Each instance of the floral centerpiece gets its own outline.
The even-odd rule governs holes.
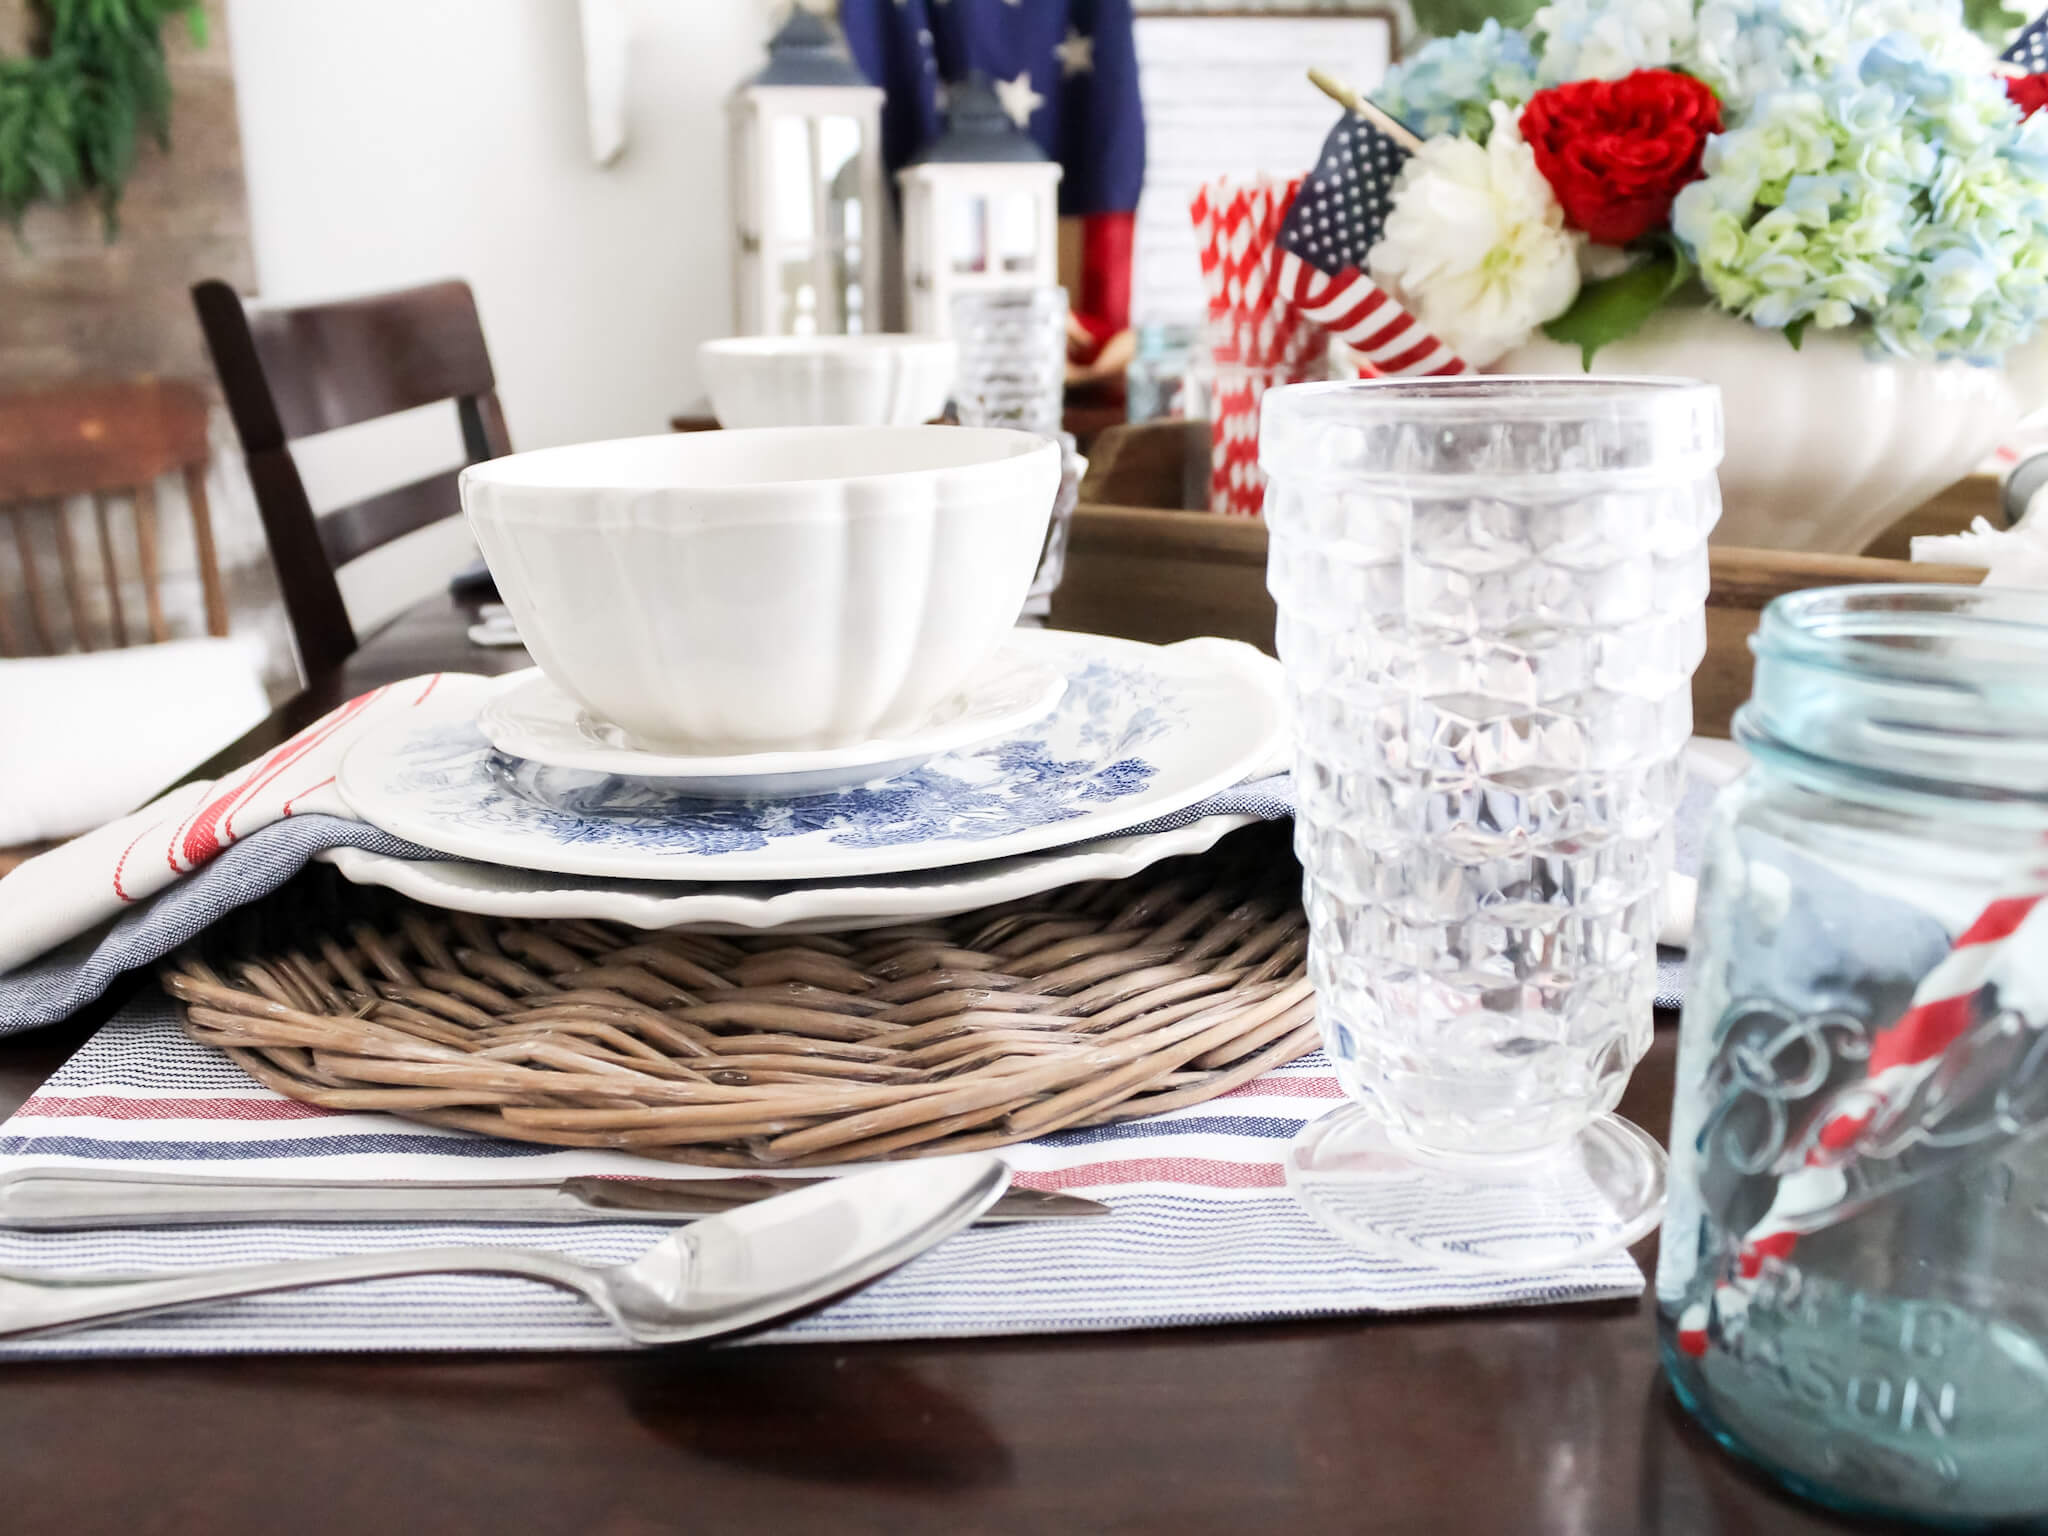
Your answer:
[[[1426,140],[1402,175],[1372,273],[1473,366],[1484,366],[1540,328],[1592,351],[1624,335],[1695,281],[1707,302],[1799,344],[1808,331],[1861,327],[1877,347],[1905,358],[1995,363],[2048,320],[2048,119],[2034,115],[2048,97],[2048,76],[1999,77],[1990,47],[1964,25],[1959,0],[1557,0],[1520,30],[1495,23],[1432,43],[1392,71],[1374,100]],[[1493,218],[1473,218],[1474,200],[1491,203]]]
[[[1837,372],[1896,363],[1888,399],[1912,402],[1913,416],[1863,423],[1867,432],[1927,432],[1929,405],[1896,377],[1915,378],[1993,433],[2008,429],[2032,398],[2010,382],[2048,317],[2048,96],[2048,75],[2022,75],[1965,25],[1960,0],[1553,0],[1520,29],[1495,22],[1430,43],[1388,74],[1372,101],[1421,140],[1401,170],[1368,262],[1371,278],[1471,366],[1550,371],[1573,348],[1579,366],[1608,372],[1617,353],[1637,372],[1703,372],[1673,363],[1673,346],[1706,337],[1722,361],[1765,340],[1780,352],[1743,365],[1818,384],[1818,374],[1780,362],[1826,338]],[[1915,474],[1890,465],[1863,490],[1864,522],[1884,523],[1961,473],[1996,442],[1933,425],[1947,453]],[[1753,540],[1824,547],[1842,531]],[[1730,401],[1730,461],[1742,452],[1737,403]],[[1838,416],[1857,405],[1836,392],[1826,407]]]

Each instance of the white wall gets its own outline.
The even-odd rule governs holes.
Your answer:
[[[576,0],[351,0],[346,4],[230,0],[229,15],[259,285],[263,299],[286,302],[462,275],[476,290],[515,443],[531,447],[665,428],[668,415],[697,397],[694,344],[731,329],[724,99],[761,61],[773,8],[764,0],[636,0],[628,6],[632,29],[628,149],[611,168],[592,163],[585,129],[582,60]]]
[[[260,299],[288,303],[463,276],[476,292],[514,445],[523,448],[666,430],[668,416],[699,399],[695,344],[732,329],[725,98],[760,63],[778,7],[772,0],[624,0],[631,31],[627,150],[611,167],[595,165],[588,146],[577,0],[230,0],[227,31],[233,53]],[[379,431],[336,434],[299,455],[317,509],[325,509],[452,462],[459,442],[448,411]],[[359,626],[428,589],[461,550],[380,562],[412,573],[414,591],[379,578],[348,592]]]

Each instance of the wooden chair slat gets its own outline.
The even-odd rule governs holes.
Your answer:
[[[511,448],[480,323],[468,285],[452,282],[349,300],[283,309],[252,307],[223,282],[205,280],[192,289],[194,303],[246,460],[302,664],[311,673],[337,665],[359,644],[336,579],[336,568],[403,534],[460,513],[454,470],[439,474],[317,517],[288,446],[293,440],[448,399],[456,405],[466,464],[506,455]]]
[[[83,652],[93,649],[84,590],[67,506],[61,501],[54,506],[55,533],[61,573],[69,607],[74,644]]]
[[[206,400],[197,387],[181,380],[143,378],[71,386],[10,396],[0,403],[0,504],[127,488],[207,459]]]
[[[245,463],[264,522],[271,556],[303,668],[311,675],[338,664],[356,651],[359,642],[344,603],[333,566],[320,540],[319,527],[288,447],[249,451]]]
[[[328,512],[317,522],[320,541],[332,565],[339,567],[392,540],[460,513],[458,469],[450,469],[380,494],[349,507]]]
[[[205,472],[203,464],[185,465],[183,476],[201,571],[203,597],[208,634],[223,638],[228,632],[227,606],[222,577],[218,562],[205,484]]]
[[[281,441],[300,438],[444,400],[490,393],[495,381],[469,289],[465,283],[449,282],[388,294],[286,310],[252,309],[247,318],[256,353],[269,384]]]
[[[105,496],[94,492],[92,499],[103,578],[108,592],[110,619],[116,648],[126,648],[129,643],[121,583],[110,526],[110,518]]]
[[[145,482],[134,487],[132,505],[148,626],[152,642],[160,643],[169,639],[169,633],[161,600],[158,540],[158,506],[154,482]]]
[[[42,588],[36,556],[25,508],[17,506],[9,508],[28,606],[34,633],[42,655],[56,654],[57,649],[48,599]]]
[[[19,633],[9,609],[9,604],[5,596],[0,596],[0,657],[15,658],[23,655],[24,650]]]
[[[467,461],[473,463],[509,455],[512,450],[500,403],[494,389],[458,400],[458,414],[463,436]]]

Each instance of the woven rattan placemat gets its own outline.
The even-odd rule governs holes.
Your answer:
[[[833,935],[651,933],[590,920],[524,921],[452,913],[348,883],[316,865],[268,900],[224,919],[161,972],[193,1038],[224,1050],[258,1081],[292,1098],[339,1110],[376,1110],[534,1143],[623,1149],[688,1162],[767,1169],[985,1148],[1202,1102],[1304,1053],[1316,1044],[1298,871],[1282,827],[1256,827],[1126,880],[1091,883],[928,924]]]

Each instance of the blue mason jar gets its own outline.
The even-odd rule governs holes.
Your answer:
[[[1685,1005],[1657,1294],[1663,1359],[1679,1397],[1719,1440],[1799,1492],[1833,1505],[1963,1527],[2048,1514],[2048,592],[1892,585],[1814,590],[1777,599],[1757,632],[1755,687],[1734,728],[1753,765],[1720,799],[1707,840]]]

